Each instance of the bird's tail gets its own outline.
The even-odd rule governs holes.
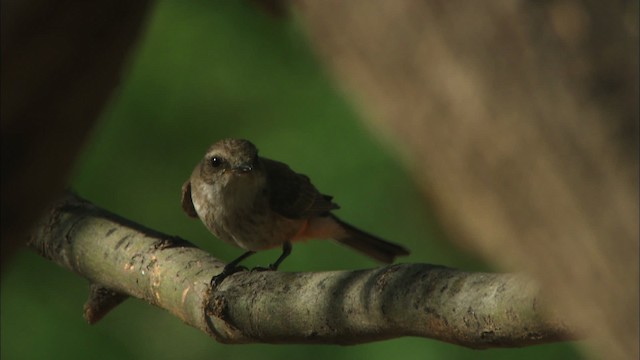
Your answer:
[[[344,222],[335,216],[331,215],[336,222],[342,227],[345,232],[345,236],[335,240],[377,260],[386,263],[393,263],[396,257],[409,255],[409,250],[397,244],[392,243],[367,233],[351,225]]]

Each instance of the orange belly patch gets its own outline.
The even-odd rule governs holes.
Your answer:
[[[330,217],[315,217],[304,221],[297,232],[290,240],[293,242],[315,239],[340,239],[346,235],[346,231],[335,221]]]
[[[299,229],[296,233],[291,239],[290,241],[295,242],[303,240],[308,240],[309,238],[306,234],[307,231],[309,227],[310,219],[306,219],[302,224]]]

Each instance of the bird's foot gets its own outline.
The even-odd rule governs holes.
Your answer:
[[[210,282],[210,283],[212,287],[216,287],[220,285],[227,277],[235,273],[242,271],[247,271],[248,269],[243,266],[235,265],[233,266],[226,266],[224,267],[222,272],[217,275],[213,276]]]
[[[264,267],[258,266],[251,269],[251,272],[255,272],[272,271],[276,271],[278,267],[273,264],[271,264],[267,267]]]

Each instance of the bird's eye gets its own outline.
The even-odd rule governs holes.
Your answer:
[[[216,168],[222,165],[223,161],[223,159],[219,157],[215,156],[210,159],[210,163],[212,167]]]

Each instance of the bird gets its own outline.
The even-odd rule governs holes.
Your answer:
[[[332,239],[383,263],[392,263],[396,257],[410,255],[405,247],[382,239],[359,229],[338,218],[332,211],[339,209],[332,196],[322,194],[312,183],[308,176],[293,171],[287,164],[259,156],[257,147],[247,139],[222,139],[210,146],[182,187],[181,205],[187,216],[199,218],[209,231],[225,242],[245,250],[242,255],[225,265],[221,273],[212,278],[211,285],[217,287],[227,276],[244,269],[239,263],[256,252],[282,246],[282,254],[267,268],[254,268],[258,270],[276,270],[292,251],[292,243],[310,239]]]

